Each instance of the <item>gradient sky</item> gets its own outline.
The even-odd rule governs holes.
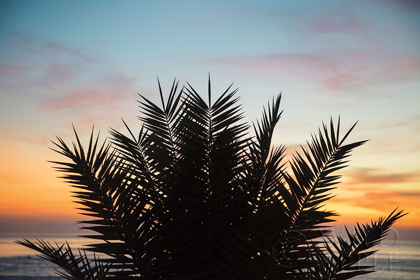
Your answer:
[[[337,196],[327,203],[327,207],[338,211],[340,223],[366,222],[390,213],[397,205],[411,213],[398,222],[399,226],[420,229],[420,104],[420,1],[413,0],[341,1],[33,1],[0,1],[0,233],[15,231],[55,231],[76,228],[73,220],[80,220],[70,194],[70,188],[63,183],[47,161],[64,159],[48,149],[56,135],[72,142],[72,122],[86,141],[93,124],[105,137],[110,127],[122,129],[121,117],[135,130],[139,129],[137,98],[139,93],[153,100],[158,100],[156,76],[161,80],[164,90],[168,91],[175,76],[183,83],[187,81],[200,91],[205,91],[209,71],[212,78],[214,90],[220,93],[233,82],[238,87],[247,121],[251,122],[261,116],[263,105],[282,90],[284,113],[276,131],[274,141],[276,145],[287,144],[289,154],[306,142],[322,123],[341,116],[343,130],[360,121],[349,141],[371,139],[368,143],[354,151],[349,167],[343,171],[342,183],[335,192]]]

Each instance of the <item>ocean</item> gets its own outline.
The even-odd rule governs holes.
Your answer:
[[[0,236],[0,280],[7,280],[63,280],[64,278],[58,276],[56,270],[58,267],[54,264],[43,259],[37,256],[37,252],[15,243],[14,241],[18,239],[23,240],[22,236],[13,234],[9,234]],[[46,236],[33,234],[33,236],[23,236],[31,241],[36,241],[35,236],[51,243],[57,242],[58,244],[62,244],[67,241],[73,249],[81,248],[91,240],[89,240],[72,235],[50,235]]]
[[[409,241],[400,240],[393,242],[384,242],[377,246],[378,252],[368,259],[361,262],[360,265],[375,265],[374,273],[353,278],[351,279],[360,280],[369,280],[373,279],[392,280],[416,280],[420,279],[420,242],[416,241]],[[0,236],[0,279],[19,280],[63,280],[56,273],[57,266],[36,256],[36,252],[13,242],[17,239],[23,239],[19,236],[11,235]],[[61,244],[67,241],[74,248],[82,248],[84,244],[88,244],[90,240],[73,236],[58,235],[38,236],[40,239]],[[32,241],[36,239],[29,236],[25,236]]]

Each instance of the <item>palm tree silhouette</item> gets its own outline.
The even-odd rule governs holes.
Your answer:
[[[346,279],[370,272],[367,266],[361,266],[356,263],[374,253],[371,248],[382,240],[394,222],[405,214],[395,210],[387,217],[371,223],[356,226],[354,235],[347,231],[348,239],[328,240],[330,229],[326,224],[332,221],[336,214],[321,207],[328,200],[340,177],[334,173],[344,168],[351,151],[366,141],[344,144],[354,125],[341,138],[340,121],[323,126],[303,150],[285,163],[285,146],[273,147],[271,143],[274,129],[281,116],[279,94],[264,110],[262,119],[252,126],[256,136],[248,137],[248,125],[241,122],[243,116],[236,92],[229,87],[216,101],[212,101],[211,83],[209,78],[207,102],[189,85],[179,90],[175,80],[166,101],[159,84],[161,106],[156,105],[141,95],[142,127],[137,137],[127,126],[129,137],[115,130],[110,131],[110,141],[99,145],[93,131],[86,151],[75,132],[76,142],[69,146],[58,136],[55,151],[69,158],[69,162],[54,162],[64,178],[73,188],[84,215],[94,218],[82,222],[83,228],[93,231],[93,235],[84,236],[97,241],[87,246],[87,250],[99,253],[90,259],[82,249],[76,255],[68,244],[54,245],[42,240],[32,242],[26,239],[16,242],[41,253],[42,257],[62,267],[59,274],[68,279],[230,279]]]

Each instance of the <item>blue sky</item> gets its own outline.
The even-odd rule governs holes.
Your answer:
[[[420,135],[420,2],[412,0],[356,1],[92,1],[8,1],[0,0],[0,129],[5,132],[0,135],[1,154],[0,192],[3,220],[24,216],[28,211],[37,217],[41,215],[75,215],[66,187],[58,180],[45,160],[60,159],[49,150],[49,141],[57,135],[72,141],[72,122],[86,138],[93,124],[105,134],[109,127],[122,128],[122,117],[133,127],[138,127],[137,92],[157,101],[157,75],[167,91],[176,76],[183,85],[187,81],[204,93],[210,72],[215,92],[221,92],[233,82],[238,87],[246,118],[250,122],[260,117],[263,104],[282,91],[284,113],[274,139],[277,144],[286,143],[291,152],[306,141],[322,122],[341,115],[344,129],[360,120],[351,140],[372,139],[369,143],[355,151],[351,166],[345,173],[344,181],[331,205],[348,220],[385,214],[398,205],[415,214],[404,218],[406,225],[420,226],[414,217],[420,210],[416,202],[420,196]],[[60,209],[53,211],[43,206],[51,203]],[[380,197],[383,203],[362,203]],[[32,170],[21,178],[22,170]],[[32,196],[41,191],[48,196]]]

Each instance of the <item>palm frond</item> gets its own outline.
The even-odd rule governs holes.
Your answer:
[[[372,221],[371,224],[365,224],[361,225],[357,224],[354,228],[355,233],[351,234],[347,228],[345,228],[348,241],[338,236],[338,242],[335,242],[329,238],[325,243],[326,251],[319,252],[325,262],[325,265],[319,267],[317,271],[318,275],[330,279],[348,279],[356,276],[374,272],[372,271],[366,270],[374,266],[364,266],[357,264],[362,260],[374,254],[377,250],[369,250],[379,244],[387,234],[393,224],[400,218],[407,214],[402,211],[398,211],[398,213],[396,208],[387,218],[381,217],[376,221]]]
[[[100,260],[95,257],[93,265],[91,262],[88,258],[85,251],[79,251],[79,255],[75,255],[67,242],[61,245],[56,244],[54,246],[48,242],[38,239],[37,242],[32,242],[24,238],[23,241],[15,241],[19,244],[41,253],[40,257],[57,265],[63,270],[56,270],[57,274],[68,280],[91,280],[104,278],[109,269]]]
[[[305,235],[309,241],[324,235],[320,232],[314,229],[318,226],[334,220],[330,219],[336,215],[334,212],[322,210],[323,203],[332,197],[331,193],[341,176],[333,174],[346,166],[346,159],[350,154],[353,149],[365,143],[367,141],[361,141],[348,144],[343,143],[356,125],[355,123],[341,140],[339,137],[340,119],[335,130],[333,120],[330,121],[330,131],[328,131],[327,126],[323,124],[323,130],[319,130],[318,137],[312,135],[312,142],[308,143],[308,149],[302,148],[303,155],[297,153],[290,162],[293,176],[285,172],[284,178],[292,194],[295,198],[288,206],[291,218],[290,229],[297,230]]]
[[[326,223],[334,221],[330,218],[336,214],[322,209],[322,203],[332,197],[330,193],[340,176],[332,174],[345,167],[345,161],[352,149],[361,145],[366,141],[344,144],[345,140],[354,127],[349,130],[341,140],[339,136],[340,121],[335,129],[332,119],[329,132],[324,124],[323,131],[319,130],[318,137],[313,136],[308,150],[302,148],[304,156],[297,153],[290,162],[293,176],[286,172],[281,164],[282,152],[281,148],[271,149],[274,160],[270,162],[271,158],[265,159],[265,165],[258,164],[255,154],[264,156],[263,149],[258,149],[260,143],[269,143],[272,133],[259,133],[261,138],[257,138],[257,144],[251,146],[254,157],[250,156],[252,165],[248,169],[252,179],[261,178],[257,182],[261,192],[265,189],[266,195],[259,195],[257,199],[258,209],[252,217],[254,222],[247,224],[242,231],[247,232],[245,236],[241,233],[229,240],[232,246],[226,244],[227,248],[238,246],[238,243],[254,242],[259,243],[260,250],[255,252],[250,245],[240,249],[243,258],[236,259],[245,266],[253,267],[249,261],[248,256],[255,256],[252,262],[258,262],[258,267],[265,267],[264,271],[270,271],[271,276],[291,278],[304,275],[311,276],[310,271],[318,266],[316,251],[321,242],[316,240],[328,234],[328,229]],[[273,128],[277,118],[271,117],[275,114],[264,114],[263,121],[265,129]],[[275,246],[274,240],[281,240],[281,247],[271,251],[266,249]],[[277,112],[278,103],[274,102],[269,112]],[[266,177],[271,179],[271,184],[265,185]],[[270,167],[275,175],[270,177]]]
[[[145,97],[140,95],[141,128],[137,136],[125,123],[129,136],[111,128],[111,141],[100,144],[92,129],[88,149],[84,148],[75,129],[76,141],[69,146],[58,136],[54,150],[66,157],[69,162],[54,162],[66,181],[73,187],[73,194],[83,214],[91,219],[80,222],[84,229],[90,230],[91,235],[82,235],[97,242],[86,246],[88,250],[103,254],[104,258],[90,262],[84,253],[74,257],[69,246],[53,246],[43,241],[35,243],[25,240],[18,243],[38,251],[46,258],[62,267],[68,279],[99,279],[111,277],[117,279],[345,279],[368,272],[365,268],[357,267],[357,261],[370,255],[373,251],[366,251],[383,238],[393,223],[404,215],[401,211],[370,225],[358,226],[355,235],[348,234],[349,242],[340,239],[338,244],[318,241],[328,236],[328,224],[336,214],[323,208],[340,177],[335,173],[345,167],[351,151],[366,142],[344,143],[354,126],[340,138],[340,119],[336,126],[332,120],[328,128],[325,124],[307,145],[289,161],[289,172],[285,160],[285,146],[273,147],[272,142],[275,128],[282,114],[280,108],[281,94],[264,108],[262,119],[253,125],[255,137],[247,136],[248,124],[241,122],[244,116],[237,96],[231,85],[217,98],[213,99],[211,82],[209,77],[206,101],[190,84],[178,90],[178,83],[175,79],[166,98],[158,81],[161,104],[157,105]]]
[[[138,182],[134,179],[129,180],[130,174],[123,161],[116,157],[114,152],[110,152],[111,146],[105,142],[99,149],[98,142],[99,135],[94,139],[92,131],[88,149],[86,154],[75,129],[77,144],[73,142],[73,150],[68,147],[60,137],[57,142],[53,142],[59,150],[55,150],[67,157],[73,162],[53,162],[58,165],[57,170],[66,174],[62,177],[73,187],[79,190],[72,192],[77,199],[76,203],[81,204],[82,214],[95,218],[94,220],[82,221],[81,224],[91,224],[82,228],[95,231],[98,235],[88,235],[84,237],[105,241],[104,243],[92,244],[88,245],[89,250],[106,254],[112,258],[109,274],[114,274],[120,277],[136,274],[139,266],[138,261],[139,253],[132,246],[136,241],[133,228],[137,228],[142,221],[141,214],[147,206],[147,201],[141,200],[138,190],[129,186]],[[126,267],[123,271],[119,267]]]

